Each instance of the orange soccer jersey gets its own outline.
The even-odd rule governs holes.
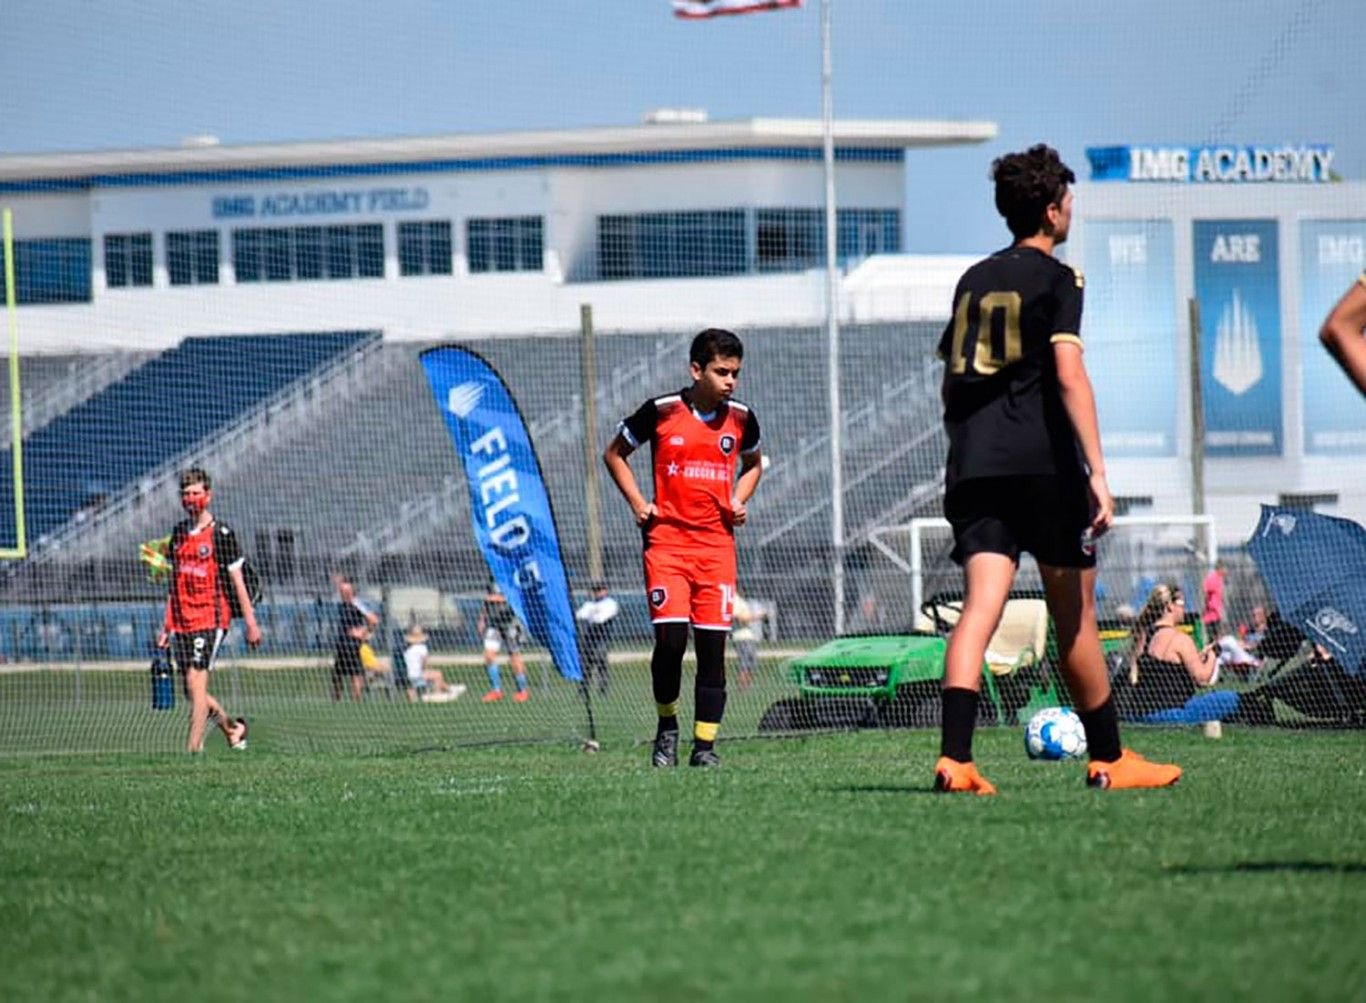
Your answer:
[[[231,613],[225,589],[225,570],[243,561],[235,534],[225,524],[214,522],[196,531],[188,520],[176,527],[172,535],[171,554],[173,570],[165,621],[167,631],[179,633],[228,628]]]
[[[677,394],[651,399],[621,423],[619,431],[634,448],[649,443],[652,450],[654,500],[657,516],[645,529],[647,547],[686,550],[701,546],[730,545],[733,535],[732,499],[737,461],[742,453],[751,453],[759,447],[759,423],[749,406],[734,400],[723,402],[709,415],[699,415],[689,403],[689,390]]]
[[[685,622],[715,630],[730,629],[736,574],[732,501],[737,460],[760,447],[757,416],[745,405],[736,401],[723,402],[710,414],[700,414],[690,405],[688,390],[651,400],[622,422],[619,432],[633,447],[651,443],[655,515],[645,528],[645,576],[652,623]]]

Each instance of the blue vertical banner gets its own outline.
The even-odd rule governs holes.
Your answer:
[[[1304,452],[1313,455],[1366,455],[1366,402],[1319,341],[1318,333],[1328,313],[1366,268],[1366,219],[1348,220],[1307,220],[1300,223],[1301,268],[1300,325]]]
[[[1179,332],[1174,267],[1174,231],[1170,220],[1098,220],[1086,224],[1083,266],[1086,282],[1082,337],[1086,347],[1086,367],[1095,387],[1104,451],[1107,456],[1158,457],[1175,455],[1177,394],[1183,383],[1176,372]],[[1143,391],[1134,392],[1139,382]]]
[[[1278,249],[1278,226],[1275,220],[1198,220],[1194,222],[1193,243],[1194,287],[1201,313],[1201,367],[1206,453],[1213,456],[1277,455],[1283,448],[1281,337]]]
[[[423,351],[420,358],[430,387],[467,477],[473,530],[491,572],[518,617],[537,641],[547,647],[561,676],[576,682],[582,679],[576,628],[556,524],[538,459],[517,404],[498,373],[479,355],[458,346],[443,346]]]

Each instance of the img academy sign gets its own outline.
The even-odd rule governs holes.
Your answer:
[[[1276,146],[1119,146],[1088,148],[1086,153],[1091,165],[1093,181],[1204,183],[1326,183],[1333,180],[1332,166],[1334,155],[1332,147],[1324,145]]]
[[[427,208],[431,200],[426,187],[378,187],[365,189],[322,189],[259,195],[249,194],[218,195],[211,198],[212,214],[215,219],[308,217],[313,216],[367,214],[416,211]]]

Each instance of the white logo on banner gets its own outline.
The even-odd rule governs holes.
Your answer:
[[[1283,536],[1288,536],[1294,531],[1297,521],[1295,516],[1287,513],[1283,513],[1275,516],[1271,519],[1268,528],[1268,533],[1272,526],[1280,530]]]
[[[452,387],[448,395],[447,410],[458,417],[465,418],[469,416],[477,406],[484,392],[484,385],[476,381],[471,381]]]
[[[1314,613],[1313,624],[1320,632],[1327,633],[1340,631],[1353,635],[1358,634],[1358,629],[1354,622],[1343,613],[1332,607],[1325,607]]]
[[[1213,374],[1215,380],[1235,395],[1241,395],[1260,381],[1264,373],[1256,323],[1251,313],[1244,306],[1239,293],[1235,288],[1231,301],[1225,306],[1217,326],[1214,351]]]
[[[1341,651],[1346,651],[1346,644],[1333,635],[1339,633],[1355,636],[1359,631],[1357,626],[1347,615],[1332,607],[1322,607],[1307,621],[1307,625],[1319,635],[1322,641]]]

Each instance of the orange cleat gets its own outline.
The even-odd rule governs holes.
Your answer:
[[[513,697],[514,702],[523,703],[528,702],[529,696],[529,691],[524,689],[516,692]]]
[[[482,698],[482,703],[492,703],[502,700],[503,696],[503,692],[499,689],[487,691]]]
[[[996,787],[980,774],[973,762],[963,763],[947,757],[941,757],[936,764],[935,773],[934,790],[941,793],[960,792],[968,792],[980,795],[995,795],[997,791]]]
[[[1130,749],[1124,749],[1119,759],[1112,762],[1092,761],[1088,764],[1087,785],[1098,789],[1126,789],[1166,787],[1175,784],[1183,774],[1180,767],[1172,764],[1152,763]]]

